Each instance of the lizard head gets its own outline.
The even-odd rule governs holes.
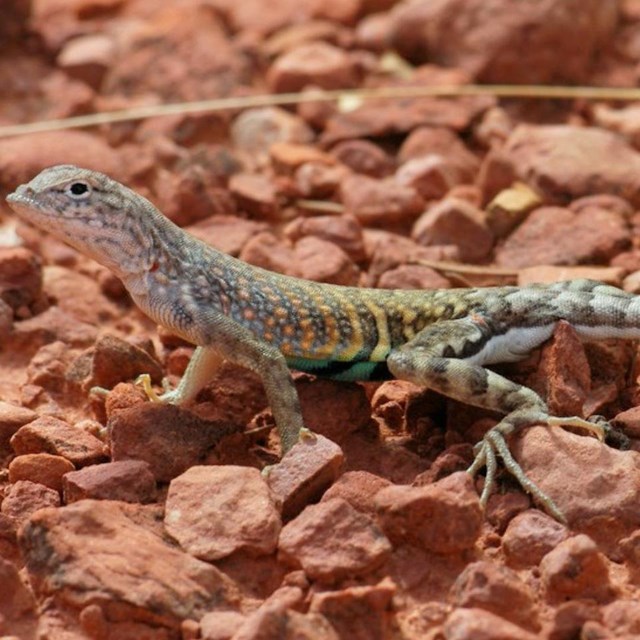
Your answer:
[[[127,264],[134,257],[139,258],[148,235],[145,231],[146,224],[143,214],[148,214],[152,218],[157,215],[157,210],[148,201],[104,174],[70,165],[58,165],[44,170],[29,182],[20,186],[7,197],[7,202],[19,217],[74,247],[86,255],[116,271],[127,270]]]

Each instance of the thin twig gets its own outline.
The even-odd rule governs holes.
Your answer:
[[[490,266],[486,265],[476,265],[464,264],[446,261],[418,259],[410,263],[429,267],[437,271],[475,275],[485,275],[502,277],[507,278],[517,278],[519,272],[516,270]]]
[[[401,86],[370,89],[338,90],[327,91],[317,90],[294,93],[235,97],[160,105],[143,106],[73,117],[0,127],[0,138],[41,132],[94,126],[119,122],[140,120],[152,117],[247,109],[253,107],[289,105],[311,102],[324,102],[341,101],[354,104],[368,100],[381,99],[430,97],[456,97],[489,95],[506,98],[610,100],[630,101],[640,100],[640,88],[625,88],[525,85],[441,85],[437,86]]]

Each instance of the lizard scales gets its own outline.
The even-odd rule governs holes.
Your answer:
[[[17,215],[56,236],[107,267],[120,277],[138,306],[160,324],[198,346],[180,386],[162,396],[164,401],[184,403],[192,399],[224,357],[256,371],[262,378],[285,452],[296,442],[303,427],[297,396],[289,371],[289,367],[341,380],[369,380],[396,377],[422,384],[464,402],[507,413],[479,445],[472,472],[487,464],[488,472],[482,499],[486,502],[495,471],[495,457],[499,454],[523,486],[557,516],[562,517],[550,498],[528,480],[511,455],[503,438],[522,426],[539,423],[582,426],[602,436],[601,428],[580,418],[556,418],[549,416],[545,403],[536,393],[484,368],[487,364],[519,360],[550,337],[558,320],[568,320],[582,337],[599,339],[615,337],[640,339],[640,298],[613,287],[586,280],[534,286],[435,290],[380,290],[317,283],[270,272],[235,259],[194,238],[163,216],[149,201],[104,174],[64,164],[45,170],[7,198]]]

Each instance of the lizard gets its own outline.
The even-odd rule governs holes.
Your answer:
[[[472,476],[487,468],[480,501],[484,508],[495,485],[498,457],[527,493],[552,515],[563,522],[565,517],[551,498],[528,478],[508,448],[508,437],[521,428],[534,425],[583,427],[604,441],[606,426],[579,417],[554,417],[539,394],[494,372],[487,365],[520,360],[550,338],[558,321],[567,321],[586,339],[640,338],[640,297],[595,281],[577,280],[541,285],[425,290],[401,290],[352,287],[314,282],[265,270],[219,251],[187,233],[164,216],[149,200],[100,172],[62,164],[44,170],[6,198],[17,216],[63,241],[110,269],[124,284],[137,306],[153,320],[197,347],[178,385],[155,399],[181,405],[191,402],[223,360],[230,360],[260,375],[285,455],[306,432],[291,369],[336,379],[368,381],[396,378],[427,387],[459,401],[499,412],[505,416],[476,444],[474,461],[467,470]],[[147,380],[148,396],[154,397]]]

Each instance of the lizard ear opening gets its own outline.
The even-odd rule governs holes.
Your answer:
[[[75,181],[68,185],[65,190],[66,194],[75,200],[85,200],[90,196],[91,192],[91,188],[89,184],[83,181]]]

